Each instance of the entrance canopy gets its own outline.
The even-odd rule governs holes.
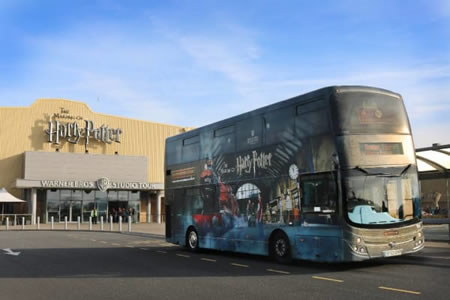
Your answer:
[[[421,148],[416,149],[416,153],[418,168],[419,172],[433,172],[445,173],[450,170],[450,145],[445,145],[433,144],[433,147]]]
[[[0,203],[17,203],[26,202],[26,201],[19,199],[10,194],[5,188],[1,188],[0,191]]]
[[[421,188],[422,208],[422,216],[437,224],[444,219],[450,219],[450,144],[444,145],[434,144],[430,147],[416,149],[416,154]]]

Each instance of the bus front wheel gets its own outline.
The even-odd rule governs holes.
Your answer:
[[[198,239],[198,235],[195,229],[191,227],[188,231],[186,237],[186,244],[189,250],[190,250],[194,251],[198,249],[199,240]]]
[[[271,242],[271,252],[272,256],[277,262],[282,263],[284,264],[292,262],[290,244],[288,239],[285,234],[281,232],[276,232]]]

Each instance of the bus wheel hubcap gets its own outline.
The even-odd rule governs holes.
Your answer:
[[[287,248],[286,243],[284,239],[278,239],[275,244],[275,251],[277,255],[281,257],[285,255],[286,254],[286,250]]]
[[[189,235],[189,244],[191,248],[196,248],[197,244],[197,236],[195,232],[193,231],[191,231]]]

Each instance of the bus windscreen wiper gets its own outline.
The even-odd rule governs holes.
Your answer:
[[[357,166],[353,169],[356,169],[366,174],[367,175],[375,176],[388,177],[398,177],[402,175],[408,170],[411,165],[410,163],[409,165],[405,167],[399,175],[392,174],[379,172],[377,173],[372,173],[365,169],[361,167]]]
[[[359,166],[357,166],[353,169],[356,169],[366,174],[366,175],[377,176],[392,176],[392,174],[382,173],[372,173],[365,169]]]

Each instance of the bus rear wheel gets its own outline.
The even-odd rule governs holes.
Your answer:
[[[285,234],[280,232],[276,232],[272,240],[270,245],[271,249],[271,254],[274,259],[278,262],[284,264],[289,263],[292,261],[291,252],[289,241]]]
[[[198,235],[195,229],[193,228],[189,228],[189,229],[186,236],[186,244],[188,249],[192,251],[196,251],[198,248],[199,241],[198,239]]]

